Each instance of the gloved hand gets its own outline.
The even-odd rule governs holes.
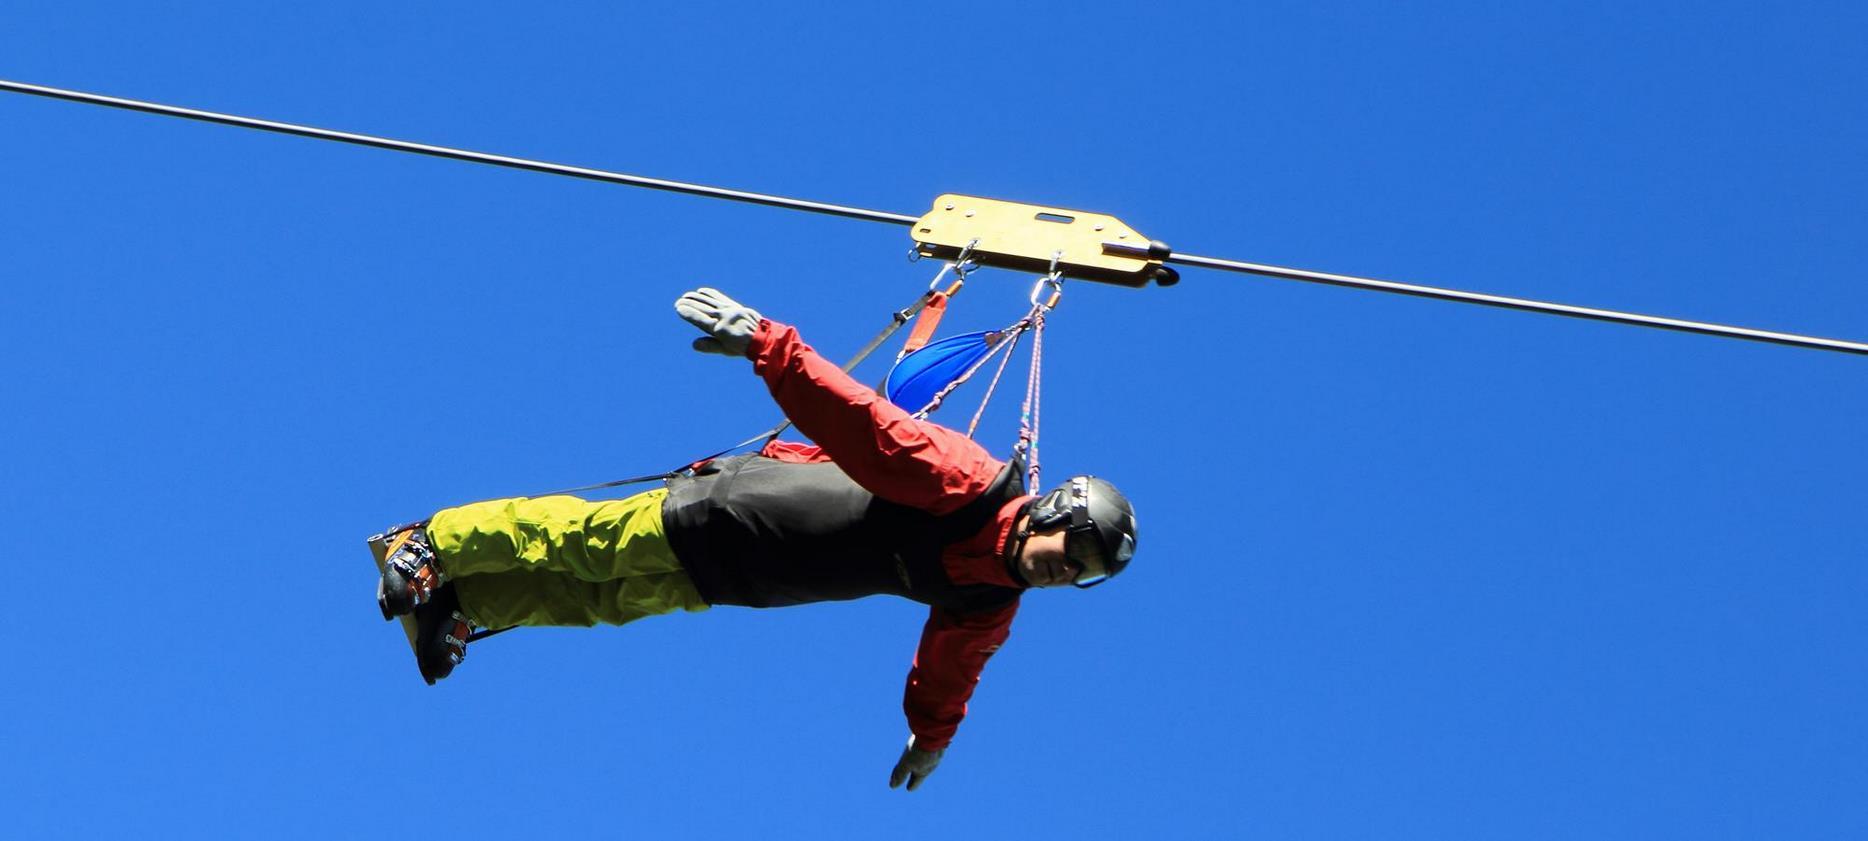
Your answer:
[[[928,776],[932,774],[940,762],[944,754],[944,749],[931,752],[917,749],[912,736],[890,775],[890,789],[900,787],[906,780],[908,792],[916,790]]]
[[[761,315],[756,311],[742,305],[715,289],[703,287],[684,294],[675,302],[676,311],[683,319],[709,335],[695,340],[692,345],[696,351],[744,357],[752,336],[759,326]]]

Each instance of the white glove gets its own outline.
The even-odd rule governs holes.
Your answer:
[[[692,345],[696,351],[736,356],[744,356],[762,317],[758,312],[742,305],[715,289],[703,287],[684,294],[675,302],[675,308],[680,317],[709,335],[695,340]]]
[[[912,735],[890,775],[890,789],[900,787],[906,780],[908,792],[916,790],[928,776],[935,771],[944,754],[944,750],[930,752],[918,749],[914,746],[914,739]]]

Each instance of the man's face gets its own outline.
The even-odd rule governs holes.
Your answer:
[[[1082,571],[1082,565],[1065,557],[1065,530],[1060,526],[1044,532],[1033,532],[1027,539],[1018,562],[1019,572],[1032,587],[1051,587],[1071,584]]]

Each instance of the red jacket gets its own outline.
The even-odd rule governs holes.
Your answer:
[[[854,482],[878,497],[938,514],[953,512],[982,495],[1006,465],[963,434],[934,423],[917,419],[845,373],[801,341],[795,328],[765,320],[752,338],[747,354],[785,414],[817,447],[773,441],[762,455],[794,462],[832,461]],[[968,615],[931,607],[905,688],[904,709],[918,748],[938,752],[953,738],[986,661],[1007,640],[1017,601],[1002,608]],[[949,545],[940,558],[945,572],[956,583],[1024,587],[1008,571],[1004,557],[1017,514],[1032,497],[1025,495],[1002,506],[993,521],[971,538]]]

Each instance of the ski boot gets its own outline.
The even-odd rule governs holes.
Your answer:
[[[415,643],[418,666],[425,681],[430,685],[449,676],[454,667],[464,660],[467,645],[473,633],[472,624],[461,611],[458,598],[452,584],[443,584],[427,599],[415,607],[413,612],[417,627]]]
[[[387,535],[383,569],[378,588],[377,599],[385,621],[408,614],[431,599],[436,590],[445,583],[435,553],[422,527],[412,527]]]

